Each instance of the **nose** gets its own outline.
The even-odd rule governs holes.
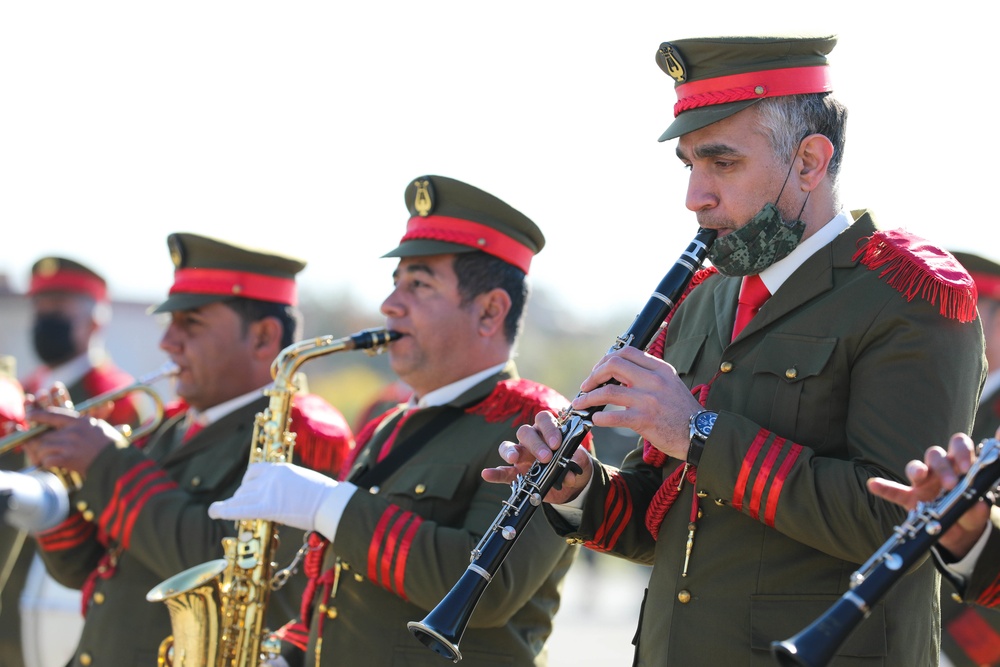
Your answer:
[[[399,296],[399,288],[394,288],[390,294],[385,298],[380,307],[380,312],[387,317],[400,317],[404,314],[405,309]]]
[[[159,343],[160,349],[170,354],[176,353],[180,351],[180,339],[178,334],[178,330],[174,323],[170,322],[167,326],[163,334]]]
[[[718,197],[710,179],[700,174],[696,168],[692,168],[689,178],[685,204],[688,209],[693,212],[697,212],[707,210],[713,208],[718,205]]]

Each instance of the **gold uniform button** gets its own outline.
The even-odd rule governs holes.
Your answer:
[[[79,660],[80,664],[86,667],[92,664],[92,656],[88,653],[80,653]]]
[[[98,605],[102,604],[105,600],[104,594],[100,592],[96,592],[93,596],[93,602]]]
[[[723,498],[716,498],[714,502],[718,506],[725,506],[726,502]]]
[[[569,545],[579,545],[583,543],[583,540],[579,538],[566,538],[566,543]]]
[[[952,600],[956,602],[957,603],[964,603],[964,599],[958,593],[952,592],[951,595]]]
[[[331,607],[325,611],[326,617],[329,619],[333,619],[337,618],[338,613],[336,607]]]
[[[363,575],[359,574],[360,573],[355,573],[354,576],[355,581],[360,582],[362,582],[364,579]]]
[[[754,91],[756,95],[763,95],[765,91],[764,87],[760,85],[756,85]]]
[[[380,487],[376,485],[377,486],[372,486],[369,490],[369,492],[373,495],[375,495],[379,493],[380,489]]]
[[[415,494],[422,494],[426,492],[426,487],[425,485],[421,483],[422,484],[417,484],[414,490]]]
[[[793,367],[785,370],[785,377],[790,380],[797,378],[797,369]]]
[[[195,488],[200,486],[202,482],[201,478],[198,476],[196,476],[191,479],[190,484],[191,487],[195,487]]]
[[[88,507],[86,501],[81,500],[76,503],[76,507],[77,511],[82,512],[86,511]]]
[[[685,590],[682,590],[678,593],[677,598],[680,603],[685,604],[689,603],[691,599],[691,595],[689,591]]]
[[[708,492],[701,490],[703,491],[699,491],[695,494],[700,498],[704,498],[708,496],[709,494]]]
[[[91,510],[87,510],[82,513],[82,515],[83,519],[88,522],[92,522],[94,518],[94,514]]]
[[[720,367],[720,371],[724,373],[728,373],[733,370],[733,366],[732,362],[726,361],[721,363]]]

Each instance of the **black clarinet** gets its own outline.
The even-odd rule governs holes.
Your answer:
[[[909,570],[963,514],[995,487],[1000,479],[1000,442],[988,438],[981,443],[977,460],[956,487],[928,503],[919,503],[908,515],[904,523],[893,529],[893,534],[851,577],[849,590],[821,616],[796,635],[784,641],[771,643],[772,654],[780,665],[818,667],[826,665],[856,626],[868,616],[870,611]]]
[[[596,406],[582,410],[566,410],[560,415],[559,423],[562,440],[547,465],[536,461],[525,475],[520,475],[512,485],[512,494],[477,546],[471,551],[470,566],[444,599],[421,622],[409,622],[406,627],[427,647],[457,663],[462,659],[459,644],[476,605],[519,535],[549,490],[560,483],[572,464],[572,456],[592,427],[592,417],[607,406]],[[609,353],[628,346],[644,350],[653,341],[667,316],[681,298],[694,275],[704,260],[717,235],[717,230],[700,229],[687,248],[660,282],[627,331],[617,338]]]

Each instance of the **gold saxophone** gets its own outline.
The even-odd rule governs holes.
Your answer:
[[[271,590],[278,590],[291,574],[297,561],[277,573],[272,561],[277,547],[277,530],[272,521],[243,520],[236,523],[236,536],[223,538],[224,557],[193,567],[163,581],[146,595],[148,601],[166,603],[170,615],[173,634],[161,642],[157,665],[176,667],[257,667],[262,660],[274,658],[279,652],[279,643],[263,625]],[[297,390],[296,371],[305,362],[312,358],[346,350],[362,349],[374,356],[401,335],[381,328],[365,330],[344,338],[321,337],[289,345],[276,357],[271,368],[274,386],[264,392],[269,398],[269,406],[256,416],[249,462],[290,462],[296,437],[289,429],[292,399]]]

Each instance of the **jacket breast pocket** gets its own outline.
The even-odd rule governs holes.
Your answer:
[[[467,466],[460,464],[432,463],[434,464],[416,464],[403,467],[392,482],[391,488],[387,490],[390,495],[402,496],[414,502],[437,501],[451,501],[455,496],[466,474]]]
[[[837,338],[820,338],[789,334],[769,334],[761,343],[753,368],[753,390],[750,396],[749,414],[768,416],[769,429],[786,437],[800,436],[807,433],[821,440],[831,417],[830,410],[838,391],[836,387],[837,380],[832,373],[825,373],[837,344]]]
[[[689,374],[694,366],[707,340],[707,335],[699,335],[676,341],[667,348],[664,355],[665,360],[673,366],[679,376],[683,377]]]

